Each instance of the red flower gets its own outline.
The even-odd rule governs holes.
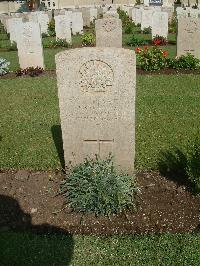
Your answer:
[[[154,45],[160,45],[161,44],[161,40],[160,39],[156,39],[153,41]]]
[[[168,56],[168,51],[163,51],[163,56],[166,57]]]
[[[138,47],[138,48],[135,49],[136,54],[137,53],[141,53],[142,49]]]

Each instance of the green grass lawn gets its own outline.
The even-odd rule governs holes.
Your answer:
[[[35,235],[31,233],[19,233],[5,232],[0,234],[1,255],[0,260],[0,265],[5,266],[19,266],[34,265],[32,266],[58,265],[62,266],[67,265],[72,265],[76,266],[81,265],[103,265],[107,266],[116,265],[128,266],[132,265],[136,266],[147,265],[155,266],[159,265],[168,266],[186,265],[196,266],[200,266],[200,234],[168,234],[143,236],[116,236],[110,237],[80,236]]]
[[[60,126],[56,79],[55,77],[44,77],[28,78],[0,79],[0,94],[1,92],[0,105],[0,168],[26,168],[37,169],[60,168],[60,162],[54,141],[55,137],[57,145],[60,143],[59,136],[59,132],[56,128]],[[200,76],[191,75],[167,76],[137,76],[136,122],[136,169],[156,169],[160,150],[164,151],[177,144],[181,149],[186,144],[188,140],[192,139],[200,126],[200,104],[199,100],[200,94]]]

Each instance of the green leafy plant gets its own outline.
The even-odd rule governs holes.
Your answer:
[[[55,20],[53,17],[50,22],[48,24],[48,28],[47,32],[48,30],[48,35],[51,36],[56,36],[55,27]]]
[[[152,44],[156,46],[163,46],[167,44],[167,39],[166,38],[162,36],[157,35],[155,36],[154,36],[152,40]]]
[[[179,57],[174,58],[169,61],[169,67],[175,69],[186,69],[191,70],[198,69],[200,66],[200,60],[194,57],[194,55],[188,53],[185,55],[183,55]]]
[[[44,33],[43,31],[42,36],[42,38],[45,38],[49,36],[49,34],[48,33]]]
[[[44,48],[53,48],[62,47],[71,48],[71,44],[69,43],[64,39],[54,39],[56,40],[52,40],[51,42],[44,44],[43,43]]]
[[[0,58],[0,76],[2,76],[8,73],[9,72],[9,68],[10,62],[3,58]]]
[[[42,74],[44,70],[40,67],[30,67],[23,69],[19,69],[15,72],[16,76],[21,76],[28,75],[32,77],[34,77],[38,76]]]
[[[168,67],[168,60],[167,55],[168,57],[168,52],[156,47],[148,48],[147,46],[142,49],[138,47],[135,51],[136,51],[137,58],[140,68],[146,71],[154,71],[162,69],[166,67]]]
[[[128,16],[127,13],[119,8],[118,7],[117,11],[119,15],[119,19],[121,19],[123,28],[124,28],[131,25],[132,23],[132,27],[134,25],[131,20]]]
[[[72,168],[68,175],[63,180],[60,187],[61,193],[65,195],[67,202],[73,210],[80,212],[87,213],[94,213],[97,215],[106,215],[117,214],[125,211],[129,209],[135,208],[134,195],[140,190],[136,187],[136,183],[134,177],[124,174],[118,174],[115,169],[111,155],[103,161],[97,155],[95,159],[87,159],[81,164]]]
[[[135,24],[132,22],[129,23],[128,22],[126,26],[125,24],[124,31],[125,34],[130,34],[134,32],[134,30]]]
[[[85,33],[82,37],[82,46],[94,46],[95,44],[95,35],[92,33]]]
[[[143,34],[151,34],[151,27],[146,27],[148,28],[144,28],[142,31]]]
[[[142,45],[146,45],[147,43],[144,39],[140,37],[141,38],[136,37],[133,35],[127,40],[126,44],[129,46],[133,46],[134,47]]]
[[[11,51],[17,51],[17,43],[15,42],[14,42],[10,43],[10,45],[8,46],[8,50]]]

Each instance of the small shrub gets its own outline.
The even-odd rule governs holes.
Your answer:
[[[127,13],[119,8],[118,7],[117,11],[119,15],[119,19],[121,19],[123,28],[124,28],[129,25],[132,24],[133,25],[132,21],[131,20],[128,16]]]
[[[142,31],[143,34],[151,34],[151,27],[147,27],[149,28],[144,28]]]
[[[97,155],[95,159],[87,159],[81,164],[72,168],[61,184],[61,193],[65,195],[67,201],[71,208],[76,211],[86,213],[94,213],[97,215],[106,215],[117,214],[127,210],[135,207],[134,198],[134,194],[140,190],[136,187],[135,180],[132,176],[122,174],[118,174],[115,170],[113,163],[112,157],[110,155],[107,159],[101,160]]]
[[[163,46],[167,44],[167,39],[166,38],[162,36],[156,35],[157,36],[153,37],[152,44],[156,46]]]
[[[34,77],[38,76],[43,73],[44,70],[40,67],[27,67],[29,68],[21,69],[20,69],[15,72],[17,77],[18,76],[28,75],[32,77]]]
[[[94,46],[95,44],[95,35],[92,33],[85,33],[82,37],[82,46]]]
[[[200,66],[200,60],[194,57],[194,55],[188,53],[185,55],[183,55],[179,57],[172,59],[169,62],[169,67],[175,69],[183,69],[194,70],[199,68]]]
[[[11,42],[8,48],[9,51],[17,51],[17,46],[16,42],[12,42],[12,44]]]
[[[42,38],[45,38],[49,36],[48,33],[42,33]]]
[[[124,28],[124,33],[126,34],[130,34],[134,32],[134,27],[135,27],[134,23],[130,22],[132,23],[128,23]]]
[[[137,58],[140,68],[146,71],[154,71],[162,69],[168,66],[168,60],[167,55],[168,57],[168,52],[156,47],[148,48],[147,46],[143,48],[145,49],[137,48],[136,47],[136,52]]]
[[[127,45],[135,47],[135,46],[146,45],[147,43],[143,38],[139,38],[134,36],[133,34],[126,43]]]
[[[2,76],[8,73],[9,72],[9,68],[10,62],[3,58],[0,58],[0,76]]]
[[[48,35],[54,37],[52,36],[56,36],[55,27],[55,21],[53,17],[50,22],[48,24]]]
[[[43,44],[44,48],[52,48],[63,47],[70,48],[71,46],[70,42],[69,44],[65,39],[56,39],[58,40],[53,40],[50,42],[46,44]]]
[[[65,39],[57,39],[57,40],[52,42],[53,44],[53,46],[58,47],[63,47],[70,48],[71,46],[70,42],[69,44]]]

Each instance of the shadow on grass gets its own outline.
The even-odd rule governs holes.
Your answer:
[[[182,185],[186,186],[190,191],[192,187],[193,186],[191,182],[188,177],[187,170],[186,172],[187,164],[187,157],[185,153],[178,148],[174,148],[173,150],[167,151],[163,151],[159,154],[158,165],[159,172],[164,176],[171,180],[175,181],[178,185]]]
[[[57,152],[59,157],[60,163],[63,169],[65,169],[64,153],[63,149],[63,145],[62,134],[61,125],[55,125],[51,127],[51,131],[52,135],[56,148]]]
[[[0,265],[44,265],[70,265],[73,254],[74,244],[72,235],[57,227],[46,224],[37,225],[33,225],[30,214],[23,212],[17,200],[5,195],[0,195],[0,244],[1,248]]]

